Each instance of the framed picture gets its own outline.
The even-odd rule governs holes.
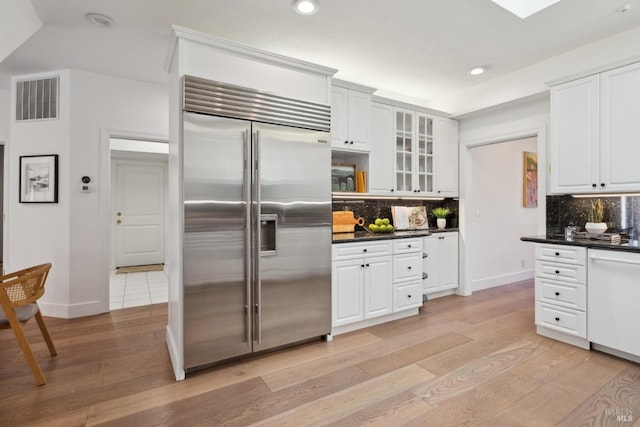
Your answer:
[[[19,182],[20,186],[20,203],[58,203],[58,155],[36,155],[34,156],[20,156],[20,178]]]
[[[356,164],[332,164],[331,170],[332,190],[334,192],[356,192]]]
[[[525,152],[523,154],[523,207],[528,208],[535,208],[538,204],[538,196],[537,189],[538,185],[537,166],[537,153],[533,152]]]

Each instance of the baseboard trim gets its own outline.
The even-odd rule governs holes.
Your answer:
[[[185,379],[185,372],[182,365],[179,349],[171,332],[171,329],[167,325],[166,332],[166,342],[168,350],[176,381],[181,381]]]
[[[419,313],[419,308],[413,308],[415,309],[406,310],[399,312],[362,321],[350,324],[334,327],[333,326],[331,335],[334,336],[376,325],[416,315]]]
[[[535,278],[535,270],[531,269],[497,276],[489,277],[472,281],[472,291],[477,291],[491,288],[504,285],[522,281]]]
[[[108,307],[105,308],[103,303],[100,301],[92,301],[75,304],[58,304],[46,302],[40,302],[39,300],[38,304],[44,316],[62,318],[68,319],[73,318],[91,316],[105,313],[109,311]]]
[[[588,350],[591,348],[590,343],[587,339],[567,334],[540,326],[536,326],[536,330],[537,334],[549,338],[582,348]]]

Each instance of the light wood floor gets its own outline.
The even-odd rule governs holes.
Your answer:
[[[426,302],[421,315],[335,337],[334,342],[315,342],[193,374],[182,382],[174,382],[165,345],[166,304],[118,310],[105,315],[69,320],[46,318],[59,355],[51,359],[34,323],[27,325],[28,334],[49,384],[37,387],[10,330],[0,330],[0,425],[82,426],[87,425],[140,426],[158,425],[175,426],[261,425],[280,426],[332,425],[429,426],[467,425],[490,426],[640,426],[640,365],[594,351],[590,352],[535,335],[534,325],[533,282],[529,281],[475,293],[472,297],[452,296]],[[617,415],[631,417],[633,421],[616,421]]]

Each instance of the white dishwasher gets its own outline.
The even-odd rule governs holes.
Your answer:
[[[609,250],[588,249],[588,253],[587,310],[587,335],[594,348],[636,361],[640,361],[640,334],[637,330],[640,326],[640,253]]]

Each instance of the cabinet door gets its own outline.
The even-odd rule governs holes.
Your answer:
[[[391,313],[393,308],[392,303],[393,299],[392,276],[392,256],[383,257],[365,258],[364,281],[364,319]]]
[[[458,232],[450,232],[440,236],[439,237],[440,265],[440,290],[458,288]]]
[[[331,133],[332,147],[339,149],[349,149],[348,122],[348,89],[337,87],[332,87],[331,112]]]
[[[332,313],[333,326],[343,325],[363,320],[363,298],[364,262],[362,259],[356,260],[336,261],[332,263]]]
[[[435,183],[436,193],[441,196],[448,197],[458,197],[458,173],[459,169],[458,164],[459,160],[458,156],[459,150],[458,122],[454,120],[438,118],[434,120],[435,166],[435,172],[436,176]]]
[[[403,193],[412,194],[413,190],[413,171],[414,163],[413,159],[414,135],[414,124],[415,114],[411,111],[399,109],[395,109],[395,187],[395,191]]]
[[[599,79],[597,75],[559,85],[551,88],[551,110],[550,142],[551,148],[551,192],[560,194],[571,193],[585,193],[597,191],[600,187],[599,164]]]
[[[413,154],[414,164],[413,168],[414,172],[413,176],[414,182],[412,187],[415,192],[429,193],[433,193],[435,189],[434,182],[435,178],[434,171],[434,145],[433,118],[419,113],[416,116],[416,133],[414,141]]]
[[[369,155],[369,192],[380,194],[389,194],[394,192],[393,176],[394,154],[393,146],[394,138],[394,121],[393,108],[388,105],[377,103],[372,103],[371,112],[372,131],[371,134],[371,151]]]
[[[365,93],[349,90],[348,97],[348,131],[350,146],[351,149],[362,151],[370,151],[371,114],[371,95]]]
[[[423,286],[423,292],[426,293],[437,291],[440,283],[440,270],[439,253],[438,236],[433,236],[425,237],[423,240],[423,271],[424,273],[422,282]]]
[[[600,78],[601,92],[601,107],[600,162],[601,182],[606,185],[600,188],[604,191],[640,191],[640,169],[637,163],[640,156],[640,145],[639,141],[640,129],[640,62],[603,73]]]

